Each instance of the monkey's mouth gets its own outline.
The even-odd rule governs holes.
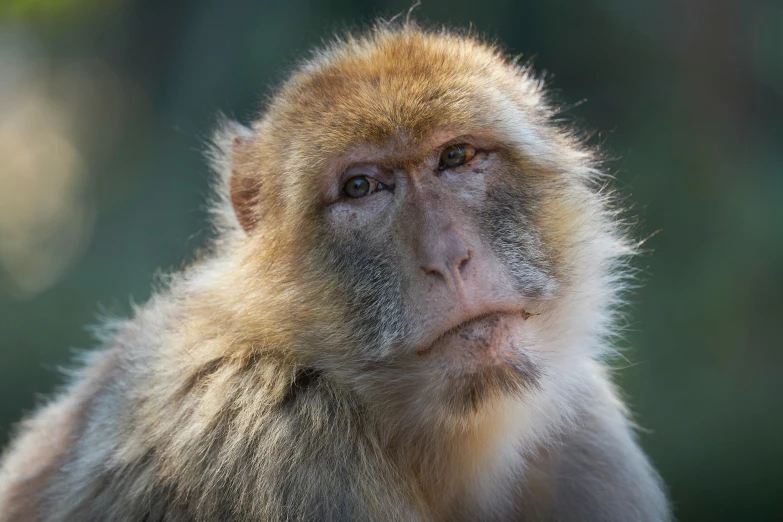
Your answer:
[[[525,323],[535,314],[523,309],[513,312],[493,312],[479,315],[461,322],[445,331],[428,348],[417,353],[434,372],[438,383],[436,400],[442,401],[455,413],[475,412],[488,401],[510,396],[521,396],[529,390],[538,386],[542,370],[532,353],[524,348],[530,344],[530,330]]]
[[[464,348],[460,351],[463,355],[478,352],[484,352],[488,355],[511,342],[513,327],[517,324],[528,320],[531,316],[538,315],[522,309],[515,311],[494,311],[478,315],[467,319],[444,331],[428,346],[416,352],[419,356],[426,357],[435,352],[453,348],[455,349]]]

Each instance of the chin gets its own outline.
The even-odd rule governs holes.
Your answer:
[[[417,352],[428,372],[440,381],[440,399],[447,404],[452,413],[466,413],[475,412],[499,400],[510,397],[521,397],[538,388],[542,373],[541,367],[527,347],[530,343],[529,322],[535,319],[527,311],[489,313],[466,321],[448,331],[427,348]]]

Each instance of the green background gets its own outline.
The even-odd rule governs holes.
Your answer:
[[[645,285],[634,295],[632,317],[623,335],[628,361],[619,361],[617,376],[642,427],[641,442],[668,483],[679,520],[774,520],[783,488],[783,140],[783,3],[721,0],[464,1],[427,0],[414,12],[417,21],[473,28],[532,60],[538,70],[552,71],[550,82],[560,100],[572,107],[564,117],[595,133],[593,140],[616,158],[610,167],[639,220],[639,238],[661,230],[646,243],[651,252],[636,261]],[[248,122],[269,92],[310,48],[337,31],[365,26],[375,18],[406,11],[410,2],[315,1],[119,0],[1,0],[0,13],[0,445],[7,443],[10,426],[62,381],[57,367],[68,364],[76,350],[96,345],[84,325],[95,324],[101,315],[128,315],[131,303],[147,300],[156,274],[177,269],[203,243],[207,233],[205,203],[210,173],[201,153],[219,111]]]

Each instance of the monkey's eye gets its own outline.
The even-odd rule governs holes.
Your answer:
[[[374,179],[363,175],[352,177],[344,184],[343,189],[344,194],[349,197],[355,199],[362,198],[381,190],[391,190],[390,186],[381,183]]]
[[[438,170],[442,170],[454,168],[461,166],[467,163],[476,155],[476,149],[468,145],[460,144],[455,144],[445,148],[441,154],[439,162]]]
[[[356,176],[347,181],[344,186],[344,191],[346,195],[352,198],[361,198],[369,194],[371,189],[371,185],[369,179],[365,176]]]

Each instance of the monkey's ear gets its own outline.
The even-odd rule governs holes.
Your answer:
[[[252,135],[248,129],[241,127],[240,131],[234,133],[231,145],[231,173],[229,183],[230,200],[237,218],[243,229],[248,233],[253,229],[257,220],[257,208],[259,192],[258,180],[254,179],[247,170],[251,162]]]

